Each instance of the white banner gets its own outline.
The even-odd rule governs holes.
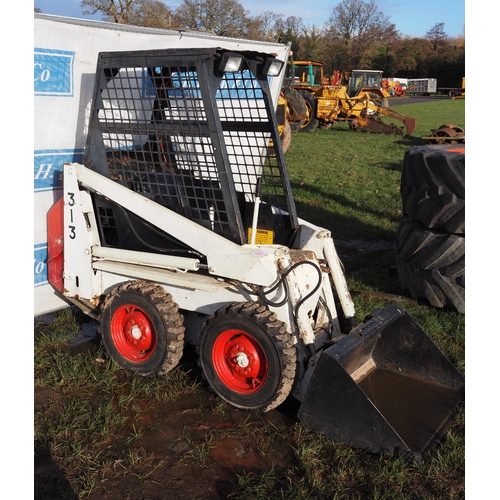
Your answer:
[[[282,44],[219,37],[205,33],[171,30],[162,30],[66,18],[35,13],[34,26],[34,189],[35,196],[34,211],[34,285],[35,289],[34,306],[35,316],[62,308],[68,305],[48,282],[47,267],[47,211],[62,195],[62,165],[67,162],[82,162],[86,140],[86,122],[92,96],[98,52],[109,51],[146,50],[169,48],[182,48],[219,47],[232,50],[251,50],[275,54],[277,58],[286,62],[290,47]],[[274,103],[277,104],[283,77],[271,79],[270,84]]]

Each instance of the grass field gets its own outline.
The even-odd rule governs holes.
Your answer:
[[[288,499],[292,500],[375,499],[465,499],[465,407],[460,407],[455,422],[441,443],[420,462],[369,454],[306,431],[293,416],[293,405],[262,415],[236,411],[208,392],[193,356],[186,356],[178,367],[163,378],[144,379],[122,371],[101,351],[68,355],[67,344],[85,319],[73,310],[61,311],[52,323],[35,322],[34,336],[35,450],[35,498],[40,499],[223,499]],[[465,374],[465,317],[453,311],[444,311],[406,300],[394,272],[395,238],[401,211],[399,188],[403,157],[407,146],[426,143],[420,138],[446,122],[465,127],[465,101],[436,98],[436,102],[398,105],[397,111],[416,118],[417,128],[411,137],[354,133],[342,124],[328,130],[294,134],[286,156],[299,217],[331,230],[344,264],[359,318],[394,301],[400,302],[457,368]],[[234,468],[217,458],[228,447],[233,450]],[[243,445],[242,452],[235,457],[233,447]]]
[[[426,144],[420,137],[430,135],[432,130],[445,123],[450,123],[465,128],[465,104],[463,100],[440,99],[436,102],[401,105],[394,107],[398,112],[416,118],[417,127],[411,136],[404,137],[351,132],[346,123],[337,124],[333,129],[294,134],[286,157],[299,214],[303,218],[331,230],[335,239],[360,238],[371,239],[386,238],[394,240],[401,214],[401,203],[399,188],[404,152],[408,146]]]

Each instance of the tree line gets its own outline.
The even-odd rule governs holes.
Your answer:
[[[300,17],[283,15],[268,11],[253,17],[237,0],[183,0],[179,7],[173,10],[159,0],[81,0],[82,14],[95,14],[101,11],[104,21],[165,29],[186,29],[206,31],[220,36],[285,43],[290,43],[295,60],[313,59],[324,62],[326,74],[332,74],[333,70],[374,69],[382,70],[385,77],[426,78],[437,78],[439,87],[459,87],[465,72],[465,36],[449,37],[445,31],[445,23],[437,23],[431,26],[424,37],[414,38],[402,34],[384,13],[380,11],[373,0],[343,0],[335,6],[323,26],[307,26]]]

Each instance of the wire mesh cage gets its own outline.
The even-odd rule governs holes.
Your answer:
[[[267,78],[263,72],[269,59],[258,53],[234,53],[213,49],[166,50],[129,53],[101,53],[98,61],[95,92],[90,115],[88,140],[85,163],[89,167],[154,201],[240,244],[249,243],[250,225],[257,195],[263,203],[258,227],[265,226],[265,243],[287,243],[298,225]],[[101,234],[109,245],[116,239],[116,208],[107,206],[103,199],[98,209]],[[231,71],[226,70],[228,63],[235,65]],[[158,248],[163,249],[165,242],[157,242]]]

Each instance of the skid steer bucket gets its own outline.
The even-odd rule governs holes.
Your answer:
[[[457,406],[464,398],[464,378],[453,365],[407,313],[394,304],[385,309],[376,312],[370,320],[364,323],[330,347],[323,351],[312,374],[299,411],[299,417],[306,428],[355,447],[378,453],[397,453],[418,459],[442,437],[450,425]]]

